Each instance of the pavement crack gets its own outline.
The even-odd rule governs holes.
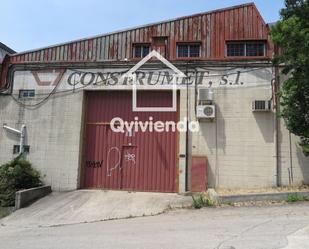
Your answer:
[[[233,235],[226,239],[222,241],[215,247],[213,248],[216,249],[221,249],[224,244],[232,240],[237,238],[250,231],[257,228],[258,227],[266,224],[271,222],[273,220],[271,219],[264,221],[255,225],[249,227],[239,233],[240,234]]]

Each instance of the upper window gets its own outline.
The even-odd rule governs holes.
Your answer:
[[[27,98],[31,98],[35,97],[35,90],[19,90],[19,98],[23,98],[23,99]]]
[[[178,58],[189,57],[200,57],[200,53],[201,47],[199,43],[180,43],[178,44],[177,45],[177,56]]]
[[[133,47],[133,58],[142,58],[148,55],[150,51],[150,45],[148,44],[134,44]]]
[[[265,56],[265,42],[263,41],[240,41],[238,42],[234,41],[232,42],[227,42],[226,45],[226,50],[227,48],[226,55],[229,56],[249,56],[247,57],[254,56]]]

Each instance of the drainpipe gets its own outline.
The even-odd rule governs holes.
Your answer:
[[[4,123],[3,128],[6,130],[12,132],[10,133],[14,133],[20,136],[20,141],[19,145],[20,145],[19,155],[20,155],[24,152],[24,148],[25,138],[26,125],[24,123],[21,127],[21,130],[18,130],[14,128],[10,127],[5,124]]]
[[[280,153],[280,138],[279,140],[280,132],[280,118],[278,115],[280,112],[280,101],[278,93],[280,89],[280,83],[279,68],[276,64],[275,69],[275,82],[274,80],[275,88],[275,103],[276,107],[275,126],[275,131],[276,155],[276,183],[277,187],[280,187],[282,184],[281,174]]]
[[[186,77],[187,75],[186,82],[186,114],[187,118],[186,125],[187,129],[186,130],[186,160],[185,177],[185,191],[189,191],[189,128],[188,130],[189,124],[189,96],[188,75],[188,62],[186,65]]]

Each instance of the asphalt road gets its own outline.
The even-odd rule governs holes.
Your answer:
[[[74,249],[85,249],[89,248],[138,249],[147,248],[159,249],[190,248],[245,249],[292,248],[298,249],[309,248],[309,203],[298,203],[285,205],[275,205],[263,207],[241,207],[207,208],[199,210],[178,210],[155,216],[77,224],[46,227],[40,227],[4,226],[0,227],[0,249],[6,249]]]

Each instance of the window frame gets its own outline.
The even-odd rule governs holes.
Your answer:
[[[35,98],[35,89],[20,89],[19,92],[18,98],[21,99],[25,100],[26,99],[31,99]],[[25,95],[22,93],[27,93],[27,96],[23,96]],[[30,93],[33,93],[33,95],[31,94],[33,96],[30,96]]]
[[[176,45],[176,58],[179,59],[196,59],[201,58],[202,47],[202,43],[198,41],[199,42],[177,42]],[[187,56],[179,56],[179,46],[187,46]],[[198,56],[190,56],[191,52],[191,46],[199,46],[199,52]]]
[[[245,47],[245,56],[248,57],[262,57],[266,56],[266,42],[264,41],[247,41]],[[248,50],[247,46],[251,44],[252,45],[257,44],[255,45],[262,44],[263,46],[263,55],[247,55]],[[256,50],[257,53],[260,51]]]
[[[267,56],[267,41],[265,40],[229,40],[225,41],[225,57],[230,58],[252,58],[257,57],[262,58]],[[263,44],[263,55],[247,55],[247,45],[250,44]],[[244,54],[242,55],[228,55],[228,45],[231,44],[243,44],[244,48]]]
[[[145,43],[132,43],[132,58],[135,59],[141,59],[148,55],[149,54],[151,50],[151,43],[143,42]],[[141,47],[141,55],[140,57],[136,57],[135,55],[135,51],[136,47]],[[148,47],[148,51],[149,51],[147,54],[147,55],[143,55],[144,51],[145,46],[146,47]]]

